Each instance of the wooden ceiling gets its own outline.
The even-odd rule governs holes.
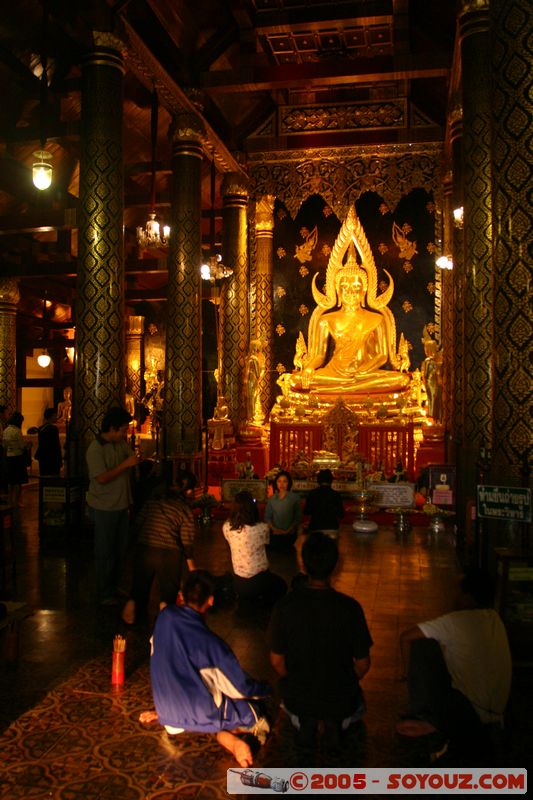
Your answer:
[[[415,141],[443,141],[447,98],[455,32],[454,2],[435,3],[422,0],[150,0],[18,0],[5,9],[0,25],[0,268],[3,274],[19,275],[24,296],[57,289],[57,302],[65,303],[72,294],[76,267],[76,211],[79,171],[80,58],[92,44],[92,30],[111,31],[127,44],[124,102],[125,202],[127,274],[161,274],[161,262],[147,259],[140,267],[134,237],[135,225],[144,224],[149,207],[151,156],[150,129],[151,92],[155,81],[159,96],[157,203],[162,217],[170,202],[169,187],[170,146],[167,135],[172,113],[179,108],[199,108],[207,127],[202,195],[207,243],[210,199],[210,160],[214,154],[217,171],[217,209],[221,204],[219,192],[223,172],[238,169],[262,152],[297,147],[321,147]],[[54,165],[54,187],[41,194],[31,184],[32,153],[38,148],[41,128],[42,52],[49,63],[45,130]],[[135,299],[163,296],[164,279],[153,293],[132,278]]]

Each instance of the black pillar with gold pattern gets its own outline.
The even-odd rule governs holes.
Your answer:
[[[454,267],[452,272],[453,290],[453,331],[451,341],[453,352],[453,366],[450,376],[449,391],[452,403],[451,412],[451,442],[452,446],[450,454],[460,475],[464,473],[462,465],[462,455],[464,439],[464,406],[465,386],[464,366],[465,330],[464,307],[465,268],[463,229],[454,225],[452,250]],[[460,102],[456,102],[451,110],[450,119],[450,129],[452,172],[452,208],[464,207],[463,179],[462,175],[463,161],[463,125],[462,106]],[[456,483],[456,503],[458,526],[462,535],[466,519],[466,503],[467,489],[459,479]]]
[[[443,349],[442,381],[443,385],[443,405],[441,422],[444,426],[447,437],[450,431],[453,405],[453,396],[451,392],[451,378],[453,371],[453,332],[454,328],[453,291],[453,270],[441,270],[441,342]],[[452,175],[450,171],[444,178],[443,238],[443,252],[447,254],[453,252],[453,240]]]
[[[127,391],[136,401],[140,402],[142,395],[141,377],[143,370],[143,346],[144,316],[131,315],[127,317],[126,342],[127,370],[127,380],[126,387]]]
[[[168,259],[167,322],[166,341],[164,404],[163,419],[164,445],[163,453],[166,458],[200,453],[201,447],[202,398],[201,383],[201,229],[201,213],[202,123],[193,112],[176,115],[170,130],[172,141],[172,173],[171,228]]]
[[[526,478],[520,466],[525,465],[531,442],[531,344],[533,340],[530,305],[531,291],[531,264],[533,260],[533,219],[531,201],[533,150],[531,135],[531,121],[533,113],[532,86],[533,41],[531,37],[533,26],[533,9],[530,0],[491,0],[490,7],[493,42],[492,55],[493,193],[494,232],[493,243],[494,273],[494,328],[495,368],[493,479],[497,482],[515,484]]]
[[[476,467],[482,448],[492,448],[493,367],[492,336],[493,308],[492,263],[491,137],[490,47],[488,0],[463,0],[459,18],[460,24],[463,100],[464,206],[464,250],[465,254],[464,317],[464,432],[459,465],[459,480],[465,488],[465,498],[475,498]]]
[[[78,433],[81,455],[100,427],[101,419],[108,408],[121,402],[124,396],[125,376],[123,211],[123,80],[124,70],[119,41],[106,34],[95,34],[96,47],[82,62],[82,96],[79,218],[79,245],[76,314],[76,354],[74,408],[74,426]]]
[[[2,278],[0,282],[0,403],[7,406],[9,413],[14,412],[16,405],[16,317],[17,305],[20,299],[20,294],[17,280],[10,278]]]
[[[454,269],[452,274],[453,280],[453,335],[451,340],[453,349],[453,367],[450,377],[450,393],[453,401],[451,422],[452,434],[456,447],[460,447],[463,441],[464,411],[464,285],[465,281],[464,268],[463,230],[459,227],[454,227],[452,249]],[[463,159],[462,151],[463,145],[463,129],[462,108],[461,104],[455,104],[450,115],[450,129],[452,168],[452,205],[454,209],[464,205],[462,169]]]
[[[255,223],[257,248],[255,290],[256,299],[253,338],[261,341],[265,358],[265,371],[261,381],[260,388],[261,406],[267,416],[273,404],[272,390],[273,360],[273,328],[272,323],[273,301],[273,247],[274,209],[275,197],[266,194],[258,200],[256,206],[256,219]]]
[[[248,272],[247,219],[248,187],[242,175],[235,173],[230,173],[225,175],[222,185],[223,203],[223,246],[222,250],[223,262],[234,271],[223,286],[221,304],[221,334],[223,393],[227,400],[229,408],[229,416],[236,432],[246,420],[246,414],[242,385],[249,339]]]

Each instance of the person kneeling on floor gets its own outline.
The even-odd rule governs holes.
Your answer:
[[[360,720],[366,710],[362,691],[359,682],[370,668],[370,649],[372,641],[361,605],[353,598],[334,590],[330,585],[330,579],[338,561],[338,542],[321,532],[314,532],[309,534],[302,547],[303,567],[309,579],[306,585],[292,591],[275,605],[270,624],[270,659],[273,667],[281,677],[279,685],[284,708],[297,731],[296,742],[301,748],[312,750],[320,723],[324,731],[322,743],[323,749],[332,753],[339,750],[342,732]]]
[[[269,724],[257,701],[270,696],[271,688],[266,682],[256,681],[245,673],[230,647],[207,627],[204,617],[214,600],[214,584],[210,574],[202,569],[189,574],[183,589],[184,606],[168,606],[162,610],[156,621],[152,642],[152,651],[150,663],[151,679],[155,710],[141,713],[139,720],[142,724],[159,720],[171,737],[186,731],[215,733],[219,744],[232,753],[241,768],[251,766],[253,758],[250,746],[239,734],[251,734],[262,745],[269,733]]]
[[[480,569],[472,567],[467,569],[460,579],[455,604],[456,610],[435,619],[421,623],[405,631],[400,640],[404,663],[408,665],[409,717],[398,723],[396,729],[399,734],[413,737],[437,734],[441,740],[432,755],[432,761],[444,754],[449,744],[457,746],[457,755],[463,754],[467,761],[478,757],[484,762],[489,756],[492,742],[497,741],[510,691],[512,668],[511,656],[505,627],[497,612],[492,608],[494,597],[492,579]]]

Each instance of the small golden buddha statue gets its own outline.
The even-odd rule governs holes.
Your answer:
[[[317,394],[340,393],[351,395],[362,393],[399,391],[410,383],[410,376],[399,371],[400,357],[396,350],[396,328],[394,318],[388,306],[394,290],[393,279],[388,272],[389,285],[385,292],[377,296],[377,271],[371,249],[352,205],[331,252],[326,275],[325,295],[317,289],[315,274],[312,285],[313,296],[317,304],[309,322],[307,352],[301,359],[303,369],[292,374],[291,387],[296,390],[314,390]],[[334,345],[331,357],[325,360],[330,338]],[[358,264],[356,249],[361,260]],[[395,369],[386,369],[389,364]]]
[[[72,413],[72,387],[65,387],[63,391],[63,400],[58,403],[57,410],[57,421],[63,424],[67,424],[70,422]]]
[[[246,418],[250,422],[252,422],[257,425],[261,425],[263,421],[263,414],[261,404],[260,392],[261,382],[265,372],[266,357],[263,351],[263,347],[262,343],[259,339],[255,339],[250,342],[250,351],[246,366],[243,384],[244,385]]]
[[[427,411],[429,416],[435,421],[439,421],[441,417],[442,407],[442,372],[443,354],[437,341],[430,336],[425,327],[422,340],[426,357],[422,363],[421,368],[421,373],[427,393]]]

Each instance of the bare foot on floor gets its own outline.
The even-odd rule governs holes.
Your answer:
[[[253,762],[253,758],[251,750],[247,743],[229,731],[222,731],[216,734],[216,738],[221,745],[230,752],[232,753],[239,766],[244,768],[252,766]]]
[[[139,718],[139,722],[144,724],[148,724],[159,719],[157,713],[154,709],[153,711],[145,711],[140,713]]]

